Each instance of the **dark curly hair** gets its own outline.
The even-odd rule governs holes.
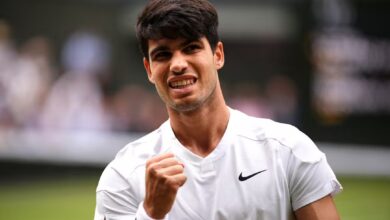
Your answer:
[[[138,18],[136,26],[136,34],[141,51],[144,57],[148,59],[148,40],[156,40],[164,38],[172,39],[181,38],[192,40],[197,40],[202,37],[206,37],[213,51],[214,51],[219,40],[218,31],[218,15],[216,10],[210,2],[206,0],[150,0],[141,13]]]

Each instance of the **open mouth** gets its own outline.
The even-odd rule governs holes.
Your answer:
[[[174,89],[179,89],[187,87],[193,85],[196,81],[196,79],[183,79],[185,80],[180,80],[171,82],[170,81],[169,86]]]

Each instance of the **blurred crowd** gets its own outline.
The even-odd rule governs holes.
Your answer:
[[[138,85],[126,84],[113,93],[106,93],[102,88],[110,74],[109,69],[110,65],[111,51],[109,43],[95,32],[82,30],[77,31],[70,35],[61,49],[59,62],[54,62],[54,52],[50,40],[43,36],[35,36],[21,43],[17,48],[11,36],[10,26],[4,21],[0,21],[0,130],[27,129],[66,131],[71,130],[111,131],[147,131],[154,128],[167,118],[165,107],[155,94],[145,87]]]
[[[0,21],[0,131],[20,129],[30,129],[48,131],[90,130],[95,131],[119,131],[144,132],[153,130],[168,117],[164,105],[154,91],[144,85],[134,84],[124,84],[113,92],[107,93],[102,89],[104,84],[110,76],[111,52],[110,44],[102,37],[91,31],[79,30],[69,36],[61,48],[59,62],[54,61],[54,52],[50,40],[44,36],[38,36],[32,37],[16,46],[11,35],[11,27],[4,21]],[[294,83],[284,75],[278,75],[269,79],[263,88],[255,83],[247,83],[237,84],[226,89],[227,102],[232,107],[243,111],[254,116],[270,118],[283,122],[297,124],[298,108],[298,94]]]

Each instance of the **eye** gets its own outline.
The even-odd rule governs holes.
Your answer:
[[[156,53],[152,56],[152,60],[159,61],[163,61],[169,59],[171,57],[171,53],[167,51],[161,51]]]
[[[184,48],[184,52],[188,54],[195,53],[201,49],[201,46],[197,44],[193,43],[195,44],[190,44]]]

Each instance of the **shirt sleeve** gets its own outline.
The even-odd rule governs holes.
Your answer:
[[[123,192],[118,192],[98,191],[96,194],[96,203],[95,216],[94,220],[136,220],[136,213],[138,208],[125,199]],[[138,218],[141,219],[143,218]]]
[[[105,191],[98,191],[97,194],[97,205],[95,211],[95,215],[94,220],[158,220],[152,218],[148,215],[143,207],[143,201],[136,207],[131,207],[131,205],[124,207],[125,203],[124,202],[117,193],[109,193]],[[167,216],[163,219],[157,219],[160,220],[168,220]]]
[[[328,163],[325,154],[321,152],[313,142],[304,133],[300,133],[297,141],[293,146],[288,165],[289,166],[288,170],[289,184],[292,206],[294,211],[308,204],[318,200],[328,195],[332,195],[336,194],[342,190],[342,187]]]
[[[103,172],[100,178],[96,193],[96,201],[95,216],[94,220],[134,220],[136,217],[136,215],[140,201],[137,198],[136,191],[140,189],[133,189],[130,185],[127,177],[123,176],[118,170],[113,168],[113,164],[111,162]]]
[[[153,218],[149,217],[143,207],[143,202],[140,198],[140,192],[145,189],[138,183],[131,184],[129,183],[138,179],[137,177],[131,178],[123,176],[118,170],[113,168],[112,164],[109,164],[105,169],[100,178],[96,193],[96,204],[94,220],[152,220]],[[167,215],[164,220],[168,219]],[[139,171],[143,173],[145,171]]]

